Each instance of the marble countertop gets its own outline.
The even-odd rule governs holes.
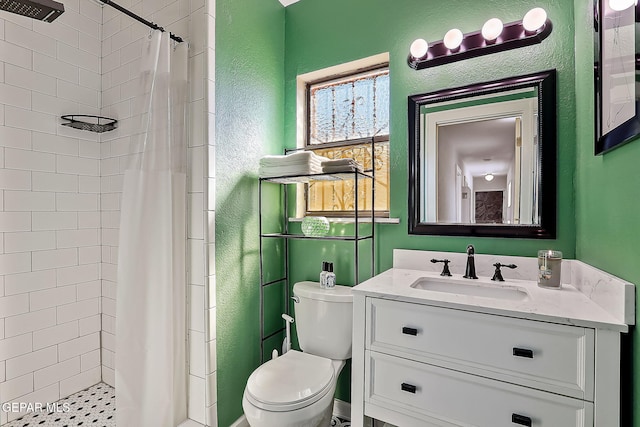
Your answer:
[[[354,296],[369,296],[471,311],[555,323],[624,332],[628,332],[628,325],[621,319],[603,308],[595,302],[589,296],[572,285],[564,283],[559,290],[538,287],[535,280],[510,279],[505,277],[505,282],[492,282],[489,277],[481,277],[477,280],[463,279],[461,274],[454,273],[452,277],[442,277],[437,272],[404,268],[392,268],[368,280],[353,288]],[[505,286],[518,288],[528,294],[523,300],[511,300],[412,288],[411,285],[419,279],[426,277],[451,284],[460,283],[479,286]]]

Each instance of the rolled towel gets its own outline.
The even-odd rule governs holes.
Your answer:
[[[349,158],[345,158],[341,159],[336,159],[322,162],[322,168],[324,173],[334,173],[345,172],[362,171],[363,169],[362,165],[353,159]]]
[[[351,172],[358,171],[362,172],[362,167],[359,165],[344,165],[340,166],[335,166],[323,167],[323,173],[334,173]]]
[[[323,167],[344,166],[344,165],[351,166],[357,164],[357,162],[353,159],[348,158],[344,158],[342,159],[336,159],[324,161],[323,160],[322,165]]]

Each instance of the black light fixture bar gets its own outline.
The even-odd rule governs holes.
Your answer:
[[[155,30],[159,30],[165,32],[166,30],[158,25],[141,17],[125,8],[110,0],[99,0],[104,4],[108,5],[114,8],[132,18],[138,21]],[[182,43],[184,40],[180,37],[169,32],[170,38],[179,43]]]
[[[447,48],[442,40],[429,45],[427,56],[423,58],[416,58],[409,54],[407,61],[409,66],[415,70],[419,70],[462,60],[518,48],[540,43],[552,33],[552,23],[548,18],[544,25],[535,32],[530,33],[525,30],[521,20],[505,24],[500,36],[495,41],[486,41],[483,36],[481,30],[464,34],[461,45],[453,51]]]

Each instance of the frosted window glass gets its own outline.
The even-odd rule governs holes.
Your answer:
[[[309,145],[357,139],[389,134],[389,83],[388,70],[378,70],[337,80],[315,84],[310,87],[310,115],[309,119],[310,133]]]

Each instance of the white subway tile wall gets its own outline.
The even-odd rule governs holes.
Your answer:
[[[92,39],[93,45],[99,45],[101,14],[83,12],[77,1],[65,3],[67,11],[63,20],[47,24],[3,12],[0,18],[0,163],[0,317],[0,403],[15,401],[26,402],[51,401],[99,382],[100,325],[99,259],[89,255],[85,249],[100,247],[100,222],[81,224],[78,213],[99,215],[99,199],[96,188],[100,178],[98,135],[87,132],[70,132],[60,125],[60,114],[99,114],[100,84],[100,50],[79,50],[79,39]],[[5,412],[0,415],[0,425],[22,414]],[[80,4],[92,2],[80,0]]]
[[[134,128],[133,102],[143,38],[148,35],[149,29],[109,7],[101,7],[92,0],[66,0],[66,12],[51,25],[4,12],[0,13],[0,394],[2,402],[53,402],[101,381],[114,385],[116,282],[120,204],[123,176],[130,159],[130,137]],[[189,417],[203,424],[216,425],[215,271],[209,270],[213,254],[214,205],[207,200],[214,194],[214,162],[206,157],[213,152],[215,0],[167,0],[160,2],[132,0],[125,6],[190,41],[188,212],[189,377]],[[118,118],[119,129],[101,135],[61,126],[60,114],[93,114]],[[0,413],[0,426],[24,413]]]

